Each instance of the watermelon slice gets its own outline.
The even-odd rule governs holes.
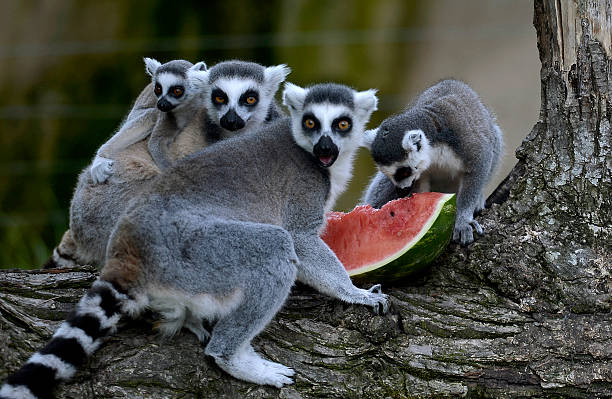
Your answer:
[[[360,281],[391,281],[398,280],[421,269],[437,257],[451,240],[456,213],[455,202],[455,194],[429,193],[417,193],[410,197],[391,201],[378,210],[368,205],[356,207],[351,213],[331,212],[327,214],[327,225],[321,237],[335,253],[353,279]]]

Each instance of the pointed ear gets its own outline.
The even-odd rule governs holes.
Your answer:
[[[372,113],[377,109],[378,100],[376,96],[377,89],[372,89],[364,91],[355,93],[355,104],[358,111],[362,114],[365,121],[367,121]]]
[[[196,71],[205,71],[207,70],[207,66],[204,61],[199,61],[201,62],[198,62],[191,67],[190,66],[189,70]]]
[[[300,87],[289,82],[286,81],[282,97],[283,99],[283,104],[289,108],[291,112],[302,110],[303,106],[306,95],[306,90]]]
[[[161,63],[154,59],[145,57],[144,59],[146,72],[151,76],[153,76],[158,68],[161,66]]]
[[[273,94],[277,91],[279,86],[285,79],[291,70],[288,66],[284,64],[273,66],[265,68],[264,73],[264,77],[265,85]]]
[[[407,132],[404,136],[402,140],[402,147],[406,150],[411,150],[416,147],[417,151],[420,151],[424,138],[424,134],[422,130],[419,129],[415,130],[411,130]]]
[[[190,82],[192,86],[198,90],[204,90],[204,89],[208,83],[208,79],[209,71],[207,70],[193,69],[197,64],[188,70],[187,71],[187,77]]]
[[[364,131],[362,138],[362,146],[367,148],[367,149],[371,150],[372,143],[373,143],[376,137],[378,132],[378,128],[374,129]]]

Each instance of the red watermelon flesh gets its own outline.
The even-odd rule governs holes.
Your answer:
[[[428,263],[439,254],[449,241],[455,217],[454,194],[430,193],[417,193],[410,197],[391,201],[378,210],[368,205],[356,207],[351,213],[331,212],[327,214],[327,225],[322,235],[323,239],[335,253],[351,276],[369,274],[379,277],[383,275],[399,277],[412,271],[416,267]]]

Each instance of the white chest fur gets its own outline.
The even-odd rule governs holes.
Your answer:
[[[464,171],[464,163],[448,145],[444,144],[440,144],[431,147],[430,152],[430,161],[429,170],[447,174],[454,178]]]
[[[344,192],[352,176],[353,162],[354,154],[342,154],[329,169],[330,183],[330,191],[328,199],[325,206],[325,212],[331,211],[338,197]]]

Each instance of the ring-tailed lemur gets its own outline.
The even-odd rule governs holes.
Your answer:
[[[426,191],[457,192],[457,214],[453,238],[464,246],[474,241],[472,225],[478,234],[483,234],[483,229],[474,218],[474,214],[483,209],[485,201],[483,190],[493,175],[502,157],[503,147],[502,133],[494,117],[484,106],[476,93],[465,83],[454,80],[444,80],[424,91],[406,111],[388,118],[376,129],[366,132],[364,145],[368,147],[380,171],[373,179],[365,193],[364,202],[378,208],[390,200],[405,196],[409,193]]]
[[[45,268],[68,267],[80,264],[103,265],[106,246],[112,229],[131,198],[144,191],[150,183],[150,179],[159,173],[159,169],[152,160],[144,140],[130,146],[114,156],[113,173],[105,184],[95,184],[90,177],[89,168],[80,175],[70,207],[70,227],[44,266]],[[170,147],[172,158],[179,159],[219,140],[243,133],[247,130],[255,130],[263,124],[268,123],[280,116],[274,98],[276,92],[291,70],[285,64],[267,67],[251,62],[228,61],[216,64],[207,71],[198,71],[197,76],[204,74],[204,95],[211,101],[212,90],[208,87],[224,88],[228,104],[237,104],[247,91],[255,93],[258,100],[255,105],[249,105],[249,120],[242,129],[231,131],[222,128],[213,122],[219,114],[218,110],[203,107],[186,127],[182,129]],[[156,109],[157,98],[153,93],[153,85],[149,85],[149,94],[141,93],[125,124],[130,124],[132,119],[150,113],[163,114]],[[150,131],[158,120],[143,119]],[[162,125],[151,134],[151,138],[159,132],[169,131]],[[160,123],[168,124],[170,120],[162,118]],[[245,91],[232,89],[240,85]]]
[[[291,119],[284,118],[259,130],[226,140],[178,162],[163,175],[156,178],[147,193],[134,199],[117,224],[108,246],[108,256],[99,278],[46,346],[34,354],[17,373],[8,378],[0,393],[3,398],[13,398],[22,393],[50,392],[57,383],[71,377],[93,351],[101,345],[103,337],[113,332],[122,314],[135,315],[147,308],[157,311],[164,318],[159,329],[170,336],[184,326],[206,342],[205,353],[213,358],[219,367],[238,379],[280,387],[293,382],[294,371],[286,366],[263,359],[252,348],[251,341],[269,322],[283,305],[296,278],[322,292],[347,302],[372,306],[376,312],[387,312],[388,300],[377,285],[367,290],[355,287],[341,263],[318,235],[325,222],[324,214],[331,194],[349,173],[350,165],[342,160],[352,158],[360,143],[364,127],[378,102],[373,91],[357,92],[345,86],[328,84],[304,89],[287,84],[283,100],[291,109]],[[210,332],[202,326],[205,319],[215,321]]]
[[[256,130],[265,122],[269,122],[277,118],[281,115],[274,99],[278,86],[269,82],[279,82],[273,76],[283,76],[283,81],[290,70],[284,65],[267,68],[262,68],[259,64],[235,60],[215,65],[208,74],[208,83],[205,90],[205,94],[207,113],[207,122],[206,131],[210,142],[230,136],[236,131],[247,132]]]
[[[148,141],[148,149],[154,162],[162,171],[167,169],[172,164],[170,146],[182,131],[202,109],[204,105],[203,89],[206,87],[205,83],[207,74],[197,72],[206,70],[206,66],[202,61],[192,66],[187,61],[172,61],[163,65],[152,59],[146,58],[147,70],[152,77],[154,84],[154,92],[157,98],[157,108],[164,113],[159,117]]]
[[[145,58],[146,72],[152,77],[153,91],[157,99],[156,108],[142,112],[136,117],[128,118],[115,135],[99,148],[90,168],[91,178],[95,184],[104,183],[112,173],[113,159],[116,155],[131,145],[144,139],[151,134],[148,144],[148,148],[155,163],[162,169],[167,168],[170,162],[168,156],[163,149],[159,148],[162,144],[168,145],[166,136],[173,141],[181,130],[189,124],[203,107],[204,99],[202,92],[204,88],[205,74],[200,73],[207,70],[204,62],[193,63],[183,60],[173,60],[163,64],[151,58]],[[160,124],[161,119],[168,119],[166,123]],[[162,125],[163,129],[156,129],[155,125]],[[171,133],[166,132],[167,128]]]

